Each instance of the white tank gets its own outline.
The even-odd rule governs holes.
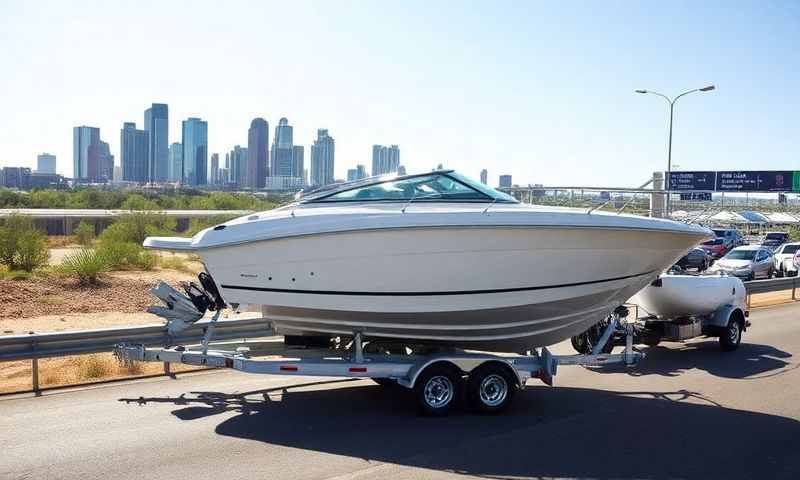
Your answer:
[[[636,304],[645,312],[661,318],[671,318],[689,316],[707,315],[726,305],[736,305],[744,309],[746,293],[744,285],[740,279],[730,276],[714,276],[670,275],[664,274],[631,298],[628,303]]]

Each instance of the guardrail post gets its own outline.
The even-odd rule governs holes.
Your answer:
[[[33,356],[31,360],[32,364],[32,389],[36,396],[41,396],[41,391],[39,385],[39,370],[38,359],[36,355],[36,342],[31,342],[31,349]],[[34,334],[31,331],[30,334]]]
[[[171,372],[171,366],[170,362],[163,362],[163,370],[165,375],[170,377],[175,379],[175,375]]]
[[[796,300],[796,289],[797,277],[794,277],[792,281],[792,300]]]

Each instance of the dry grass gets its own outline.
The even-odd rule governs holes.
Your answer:
[[[173,270],[181,272],[191,273],[193,270],[189,264],[186,259],[180,257],[174,256],[170,256],[168,257],[161,257],[159,260],[159,266],[163,269]]]
[[[78,244],[78,240],[76,236],[72,235],[67,236],[48,236],[47,238],[48,248],[61,248]]]

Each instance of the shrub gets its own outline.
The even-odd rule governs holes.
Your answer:
[[[135,269],[150,270],[154,268],[158,261],[157,255],[151,252],[145,251],[142,247],[135,243],[127,242],[113,242],[108,240],[100,244],[98,250],[108,263],[110,269]]]
[[[110,268],[107,258],[102,254],[95,250],[89,249],[82,249],[64,258],[62,263],[59,268],[65,274],[76,277],[82,284],[97,284],[100,276],[104,272],[108,271]]]
[[[89,355],[83,358],[80,358],[77,362],[79,369],[79,377],[82,379],[95,379],[102,378],[110,374],[113,366],[110,359],[97,355]]]
[[[110,226],[100,235],[99,239],[101,243],[117,242],[118,243],[130,243],[141,244],[147,236],[162,235],[170,235],[174,234],[176,223],[175,219],[162,214],[139,212],[123,215],[115,223]]]
[[[160,267],[164,269],[168,269],[173,270],[184,272],[190,272],[191,270],[184,259],[180,257],[174,256],[168,257],[162,257],[160,260]]]
[[[82,220],[74,231],[75,236],[77,237],[78,241],[81,245],[90,246],[95,237],[95,230],[94,226],[85,221]]]
[[[35,227],[33,221],[30,217],[15,214],[8,217],[0,230],[0,262],[11,270],[23,270],[29,272],[36,268],[45,265],[49,257],[49,253],[46,236]]]
[[[31,272],[35,269],[40,267],[46,265],[49,258],[49,251],[45,235],[37,230],[32,230],[21,233],[17,248],[17,264],[16,266],[27,272]]]

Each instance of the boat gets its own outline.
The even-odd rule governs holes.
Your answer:
[[[665,220],[622,214],[522,204],[510,196],[448,169],[421,174],[364,179],[312,192],[283,207],[238,218],[207,229],[190,238],[147,237],[144,247],[198,253],[213,283],[206,290],[217,290],[222,303],[234,306],[259,305],[278,333],[294,336],[350,336],[360,333],[364,338],[438,344],[497,352],[522,352],[559,342],[583,331],[604,318],[697,244],[714,236],[704,227]]]
[[[636,305],[647,313],[661,319],[671,319],[685,317],[709,315],[727,305],[744,305],[746,293],[743,282],[738,277],[721,274],[711,275],[696,275],[664,274],[637,293],[627,302]]]

